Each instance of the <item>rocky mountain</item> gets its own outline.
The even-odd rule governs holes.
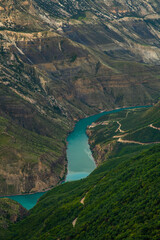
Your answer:
[[[159,31],[160,7],[158,1],[128,1],[124,0],[108,1],[82,1],[84,0],[76,1],[47,1],[39,0],[35,2],[52,16],[56,16],[59,18],[63,19],[57,28],[58,32],[62,33],[73,40],[101,51],[110,56],[124,59],[137,60],[149,63],[153,62],[158,64],[159,60]]]
[[[156,102],[159,98],[160,83],[159,78],[160,74],[159,65],[160,58],[159,41],[160,19],[159,15],[160,5],[158,1],[99,1],[42,1],[2,0],[0,4],[0,86],[0,111],[1,117],[0,134],[0,145],[1,149],[0,156],[0,175],[1,183],[0,195],[16,194],[28,192],[41,191],[57,184],[64,179],[66,171],[66,159],[65,155],[66,143],[66,136],[73,128],[75,121],[87,115],[93,114],[105,109],[112,109],[119,106],[144,105]]]

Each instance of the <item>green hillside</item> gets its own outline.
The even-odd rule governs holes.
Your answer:
[[[128,153],[132,154],[144,148],[147,148],[156,143],[160,143],[160,131],[157,127],[160,123],[160,103],[158,103],[151,108],[141,108],[133,109],[126,110],[112,114],[106,115],[97,120],[95,124],[89,128],[88,128],[87,132],[89,136],[89,140],[93,154],[98,164],[107,159],[111,156],[116,156],[123,152],[128,151]],[[130,153],[128,150],[126,149],[130,149]]]
[[[129,114],[127,118],[123,119],[121,123],[123,124],[123,128],[125,131],[128,130],[132,129],[134,130],[148,125],[153,123],[153,125],[158,124],[159,124],[160,120],[160,102],[156,104],[155,104],[153,108],[147,109],[149,110],[142,112],[144,113],[138,112],[134,112],[134,114]]]
[[[66,171],[66,159],[65,154],[66,144],[65,140],[71,124],[67,123],[66,119],[59,110],[52,106],[44,107],[43,96],[39,93],[38,95],[33,94],[37,99],[37,104],[32,104],[27,98],[25,92],[21,92],[23,98],[11,90],[11,87],[1,85],[0,92],[0,169],[1,167],[0,178],[1,185],[0,192],[0,196],[23,193],[41,191],[60,182],[64,176]],[[19,87],[25,91],[33,91],[33,85],[30,90],[23,86],[24,82],[18,83],[17,84],[17,89]],[[38,106],[40,103],[41,107]]]
[[[62,140],[55,139],[55,137],[50,137],[41,135],[23,128],[4,118],[0,117],[0,157],[1,177],[0,175],[1,182],[0,195],[17,194],[20,192],[25,193],[37,191],[36,186],[38,180],[41,184],[40,188],[46,188],[48,183],[51,186],[62,181],[63,177],[62,172],[66,172],[63,168],[62,149],[65,149],[65,142],[62,138]],[[48,178],[49,174],[54,174],[53,180]],[[61,136],[59,131],[59,137]],[[43,185],[42,180],[44,183]]]
[[[125,156],[114,158],[106,162],[94,171],[90,176],[83,180],[64,184],[43,195],[37,205],[30,211],[30,215],[24,220],[11,229],[12,234],[10,239],[35,239],[47,240],[52,239],[115,239],[137,239],[139,240],[152,239],[158,240],[160,232],[159,227],[159,206],[160,184],[160,144],[148,150],[143,151],[142,153],[134,157]],[[77,219],[75,226],[73,228],[73,221]]]
[[[106,115],[97,120],[95,124],[87,130],[90,138],[91,147],[96,161],[99,167],[83,180],[65,183],[53,189],[42,196],[34,208],[29,211],[29,215],[24,220],[12,225],[7,232],[5,238],[11,240],[31,239],[35,240],[66,239],[78,239],[82,240],[89,239],[115,239],[158,240],[160,235],[159,224],[160,204],[159,200],[160,190],[160,144],[149,144],[127,143],[119,142],[114,138],[115,134],[124,135],[121,131],[123,126],[129,136],[143,129],[148,130],[148,125],[154,120],[158,123],[159,109],[159,103],[150,108],[142,108],[127,110]],[[151,143],[152,138],[151,133],[147,135],[143,131],[143,138],[148,138]],[[159,141],[159,130],[153,129],[158,132],[155,135]],[[135,123],[134,127],[130,124],[133,118]],[[119,128],[119,123],[124,124]]]
[[[20,206],[8,200],[0,201],[1,209],[0,240],[68,240],[73,239],[88,240],[92,239],[123,240],[160,240],[159,202],[160,122],[160,103],[156,104],[153,108],[145,109],[127,110],[104,116],[87,129],[91,149],[98,167],[90,176],[83,180],[64,184],[55,187],[64,180],[67,168],[66,153],[66,139],[68,134],[73,128],[75,123],[80,119],[103,111],[126,106],[143,106],[156,103],[160,98],[160,2],[156,0],[136,0],[132,1],[124,0],[93,0],[1,0],[0,5],[0,196],[44,191],[51,188],[56,187],[42,196],[40,200],[25,219],[15,224],[10,220],[10,216],[14,218]]]

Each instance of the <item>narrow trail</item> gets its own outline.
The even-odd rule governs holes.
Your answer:
[[[127,111],[125,118],[127,118],[128,117],[129,111]]]
[[[160,128],[153,126],[153,124],[151,124],[148,126],[152,128],[160,131]]]
[[[86,192],[85,196],[80,200],[80,203],[84,205],[85,205],[85,202],[84,202],[88,193],[89,193],[89,191],[93,191],[91,190],[94,189],[97,185],[97,184],[101,182],[106,176],[105,174],[102,178],[100,178],[98,182],[94,185],[93,185],[92,189],[91,188],[88,192]],[[78,219],[78,217],[74,219],[72,223],[73,227],[77,226],[76,225],[76,223]]]
[[[60,51],[62,52],[61,43],[60,41],[58,44],[58,46]]]
[[[75,227],[78,217],[75,219],[74,220],[72,223],[73,227]]]
[[[152,143],[144,143],[136,141],[130,140],[124,140],[121,138],[122,136],[116,141],[118,142],[125,143],[129,143],[129,144],[133,143],[134,144],[145,145],[154,144]]]
[[[88,193],[89,192],[87,192],[84,197],[80,200],[80,203],[84,205],[84,202],[86,197]],[[78,217],[74,219],[72,223],[73,227],[75,227]]]
[[[86,197],[88,193],[88,191],[85,196],[81,199],[80,203],[84,205],[84,202]]]
[[[155,144],[159,144],[160,142],[152,142],[144,143],[132,140],[125,140],[121,138],[125,136],[128,134],[123,134],[125,135],[117,136],[113,136],[113,138],[118,138],[117,142],[128,144],[133,144],[146,145]]]
[[[118,131],[122,133],[126,132],[121,129],[122,126],[120,122],[118,120],[117,123],[119,126],[115,132],[119,132]]]
[[[127,135],[127,133],[126,133],[122,135],[116,135],[112,137],[114,138],[118,138],[117,142],[128,144],[133,144],[146,145],[155,144],[159,144],[160,142],[152,142],[144,143],[132,140],[127,140],[121,139]],[[118,131],[122,133],[126,132],[122,130],[121,129],[122,125],[121,124],[118,120],[117,122],[119,125],[118,129],[114,132],[118,132]],[[150,124],[149,127],[151,127],[157,130],[160,130],[160,128],[152,126],[154,125],[152,124]]]
[[[116,121],[119,126],[118,127],[116,131],[114,132],[118,132],[119,131],[120,133],[124,133],[123,135],[117,135],[113,136],[113,138],[117,138],[117,142],[128,144],[134,144],[145,145],[156,144],[160,143],[160,142],[154,142],[144,143],[136,141],[130,140],[126,140],[122,139],[124,137],[129,134],[124,132],[121,128],[122,126],[120,122],[118,121]],[[108,125],[108,121],[106,121],[99,123],[95,123],[88,127],[90,128],[94,127],[98,125]],[[85,200],[88,193],[88,191],[85,195],[80,201],[81,204],[85,205]],[[76,223],[78,219],[78,217],[74,219],[72,223],[73,227],[77,226],[76,225]],[[154,127],[153,124],[150,124],[149,127],[151,127],[155,129],[160,130],[160,128]],[[94,188],[95,188],[97,184],[93,187]],[[128,117],[128,113],[127,111],[127,115]],[[102,180],[105,176],[101,179]]]
[[[126,136],[127,134],[128,133],[121,135],[116,135],[112,137],[114,138],[121,138]]]

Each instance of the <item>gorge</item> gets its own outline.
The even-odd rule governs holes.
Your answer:
[[[160,125],[160,102],[151,108],[137,108],[111,112],[110,114],[105,114],[98,119],[88,130],[89,138],[93,154],[99,165],[89,176],[81,180],[68,182],[60,185],[49,191],[41,197],[35,207],[30,210],[28,216],[14,225],[12,224],[2,239],[25,239],[66,239],[70,238],[77,239],[103,239],[107,236],[116,239],[123,237],[127,238],[133,236],[137,239],[141,239],[158,237],[159,232],[158,228],[159,208],[157,194],[159,194],[159,169],[160,165],[159,150],[159,145],[153,141],[160,138],[160,131],[158,130]],[[125,131],[125,135],[121,133],[122,137],[132,139],[141,142],[148,142],[147,146],[130,143],[120,143],[114,137],[121,134],[117,130],[119,127],[118,120],[121,124],[121,130]],[[143,225],[148,229],[147,233],[143,231]],[[150,127],[151,122],[157,129]],[[106,215],[108,220],[106,223]]]
[[[0,5],[0,197],[9,196],[25,205],[29,211],[24,210],[21,206],[13,200],[0,198],[0,239],[8,240],[39,240],[114,239],[159,240],[159,229],[158,211],[159,203],[159,147],[160,137],[159,126],[160,72],[160,4],[158,0],[24,0],[1,0]],[[152,106],[150,109],[140,108],[111,111],[113,109],[120,109],[126,106],[148,106]],[[88,128],[86,133],[86,127],[93,122],[92,126]],[[111,114],[100,113],[105,110]],[[67,183],[65,181],[68,167]],[[79,163],[74,163],[77,158]]]
[[[39,192],[55,186],[63,180],[66,172],[66,136],[73,128],[74,122],[87,116],[92,115],[104,110],[108,110],[126,106],[149,105],[158,101],[160,88],[159,79],[160,72],[159,67],[159,4],[155,1],[141,1],[141,6],[136,0],[131,4],[127,1],[97,1],[93,2],[87,1],[60,1],[56,3],[52,1],[36,1],[10,0],[0,2],[1,11],[0,20],[0,65],[1,69],[0,84],[0,124],[1,150],[0,175],[1,183],[0,196]]]
[[[100,113],[81,120],[77,123],[76,124],[74,129],[73,132],[71,132],[67,138],[67,155],[68,169],[66,178],[65,182],[77,180],[82,179],[86,177],[95,169],[96,165],[94,161],[95,161],[92,155],[89,144],[88,143],[88,138],[86,134],[87,127],[102,116],[122,111],[129,109],[136,109],[147,108],[150,106],[136,106],[138,107],[123,108],[110,111],[106,112],[106,111]],[[41,193],[29,194],[30,195],[25,194],[25,195],[10,196],[9,198],[10,198],[18,202],[24,207],[29,210],[30,209],[35,206],[35,205],[40,197],[44,194],[42,191]]]

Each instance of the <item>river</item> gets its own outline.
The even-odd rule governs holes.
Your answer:
[[[81,179],[89,175],[96,167],[88,142],[88,138],[86,134],[86,129],[88,125],[90,125],[100,117],[104,115],[128,109],[147,107],[148,106],[139,106],[141,107],[137,107],[123,108],[114,110],[100,113],[83,119],[76,123],[73,133],[72,131],[67,138],[68,145],[67,148],[68,171],[68,173],[66,177],[66,181],[70,181],[77,180]],[[36,203],[39,198],[45,193],[43,192],[44,193],[39,193],[24,195],[19,195],[8,197],[18,202],[22,205],[27,209],[31,209]]]

